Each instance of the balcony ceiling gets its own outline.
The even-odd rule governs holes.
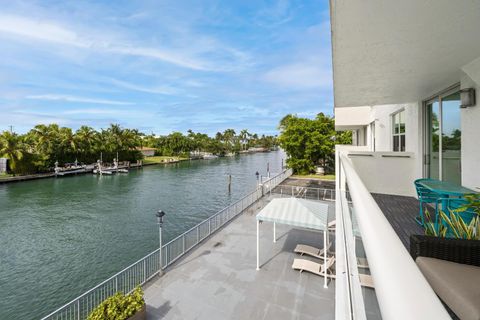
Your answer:
[[[405,0],[399,1],[387,0],[331,0],[331,11],[335,107],[344,107],[401,103],[420,101],[460,80],[461,72],[460,68],[480,56],[480,0],[474,0]]]

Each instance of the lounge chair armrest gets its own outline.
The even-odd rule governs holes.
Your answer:
[[[480,266],[480,240],[471,240],[459,239],[443,238],[421,235],[410,235],[410,254],[414,260],[419,256],[429,257],[465,264],[476,266]]]

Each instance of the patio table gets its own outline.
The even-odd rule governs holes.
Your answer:
[[[439,194],[445,197],[451,197],[449,196],[458,197],[462,197],[467,194],[472,194],[477,192],[468,188],[449,182],[445,181],[435,180],[427,180],[419,182],[419,184],[435,193]]]
[[[442,199],[442,209],[445,209],[447,206],[447,199],[445,198],[456,197],[461,198],[468,194],[474,194],[479,193],[471,189],[450,182],[437,180],[426,180],[418,183],[422,186],[430,190],[435,193],[439,194]]]

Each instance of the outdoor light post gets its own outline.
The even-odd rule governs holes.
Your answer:
[[[160,210],[156,213],[157,221],[157,222],[159,226],[159,275],[162,275],[162,235],[163,217],[165,216],[165,212],[161,210]]]

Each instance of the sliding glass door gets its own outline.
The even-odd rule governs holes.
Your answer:
[[[445,181],[461,184],[461,133],[460,110],[460,99],[459,88],[455,88],[426,102],[426,108],[425,112],[426,116],[426,139],[425,158],[426,172],[428,177]]]

